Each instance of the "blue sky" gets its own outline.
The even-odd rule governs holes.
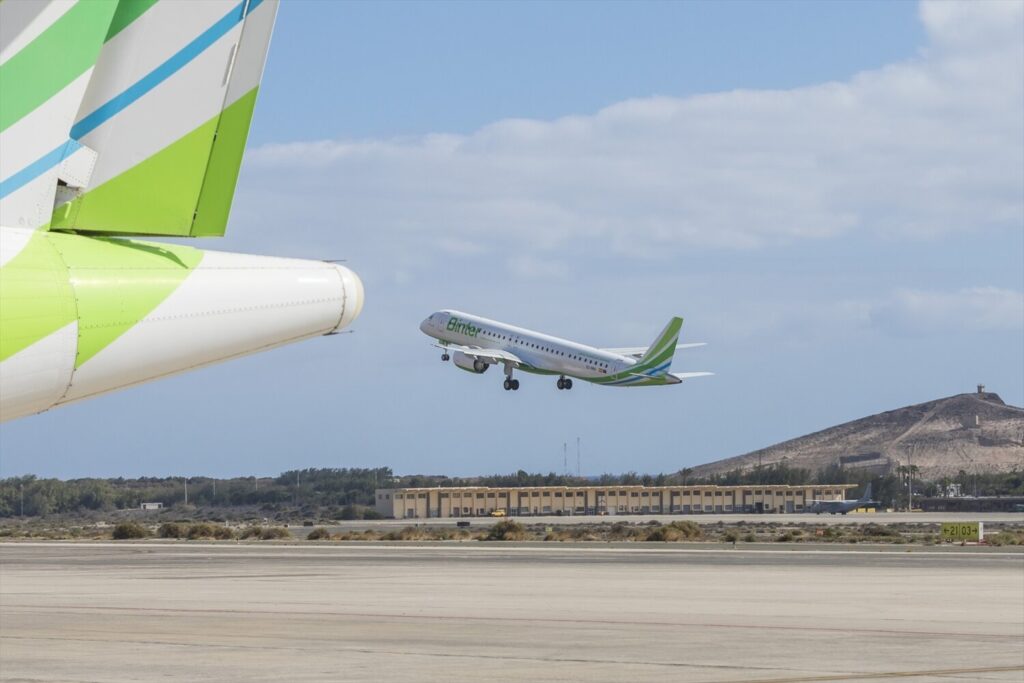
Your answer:
[[[328,3],[297,1],[282,6],[227,238],[200,245],[212,249],[316,258],[346,258],[367,284],[367,304],[351,335],[316,339],[4,425],[0,473],[63,476],[274,474],[293,467],[391,465],[399,473],[473,474],[562,468],[562,442],[582,441],[584,472],[667,471],[741,453],[876,412],[966,391],[982,381],[1013,405],[1024,405],[1024,34],[1019,3],[888,3]],[[458,308],[601,346],[645,345],[673,314],[684,315],[683,340],[710,344],[677,356],[675,371],[713,370],[717,376],[667,388],[619,390],[584,385],[562,393],[546,378],[525,376],[519,393],[504,393],[494,372],[476,378],[443,365],[416,326],[433,309]]]

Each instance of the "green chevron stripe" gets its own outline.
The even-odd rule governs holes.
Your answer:
[[[116,0],[80,0],[34,40],[0,66],[0,131],[5,130],[59,92],[94,64],[118,4]]]
[[[67,269],[58,252],[47,238],[46,233],[36,231],[20,252],[0,269],[0,362],[48,336],[76,319],[74,296],[70,286]]]
[[[158,0],[119,0],[116,12],[114,14],[105,38],[105,42],[109,41],[120,32],[153,6]]]
[[[52,234],[52,238],[67,267],[76,299],[79,321],[79,340],[75,368],[79,367],[144,318],[177,288],[202,259],[202,252],[189,247],[115,239]]]
[[[174,291],[201,261],[203,252],[189,247],[54,233],[36,232],[22,251],[0,269],[0,361],[37,342],[78,318],[78,353],[76,367],[80,366],[144,318]]]
[[[191,232],[192,236],[222,236],[225,231],[258,91],[257,86],[223,110],[217,126],[216,137],[207,167]]]
[[[146,234],[184,237],[223,235],[257,91],[255,88],[222,112],[146,159],[54,211],[50,226],[51,230],[81,230],[106,234]]]

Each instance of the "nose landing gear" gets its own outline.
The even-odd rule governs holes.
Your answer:
[[[442,363],[450,360],[450,356],[447,351],[444,351],[441,356]]]
[[[571,379],[563,377],[560,377],[557,381],[557,388],[560,390],[568,390],[572,389],[573,383]]]

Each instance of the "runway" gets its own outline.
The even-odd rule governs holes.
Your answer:
[[[903,547],[835,549],[829,547],[726,549],[715,546],[568,544],[364,544],[294,545],[181,543],[0,543],[0,680],[7,681],[407,681],[622,681],[794,682],[856,680],[973,681],[1021,681],[1024,675],[1024,555],[1019,550]]]

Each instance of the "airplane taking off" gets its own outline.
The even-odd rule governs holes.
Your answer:
[[[311,337],[331,334],[353,322],[363,308],[363,285],[352,270],[327,262],[205,251],[183,245],[123,239],[130,236],[192,238],[224,235],[278,5],[277,0],[0,0],[0,422],[123,388]]]
[[[677,344],[683,319],[675,316],[650,346],[625,348],[597,348],[453,310],[442,310],[432,314],[420,324],[421,331],[439,341],[435,346],[443,349],[442,362],[451,359],[455,367],[480,375],[492,365],[504,365],[504,387],[506,391],[519,389],[519,380],[513,377],[514,370],[537,374],[558,376],[557,387],[561,390],[571,390],[574,378],[607,386],[645,386],[677,384],[686,379],[714,374],[707,372],[669,373],[675,350],[700,346],[704,343]]]
[[[856,500],[845,500],[841,501],[831,500],[812,500],[809,509],[812,513],[820,514],[825,513],[845,515],[854,510],[864,507],[872,507],[877,509],[880,503],[871,499],[872,491],[871,483],[869,482],[862,497]]]

